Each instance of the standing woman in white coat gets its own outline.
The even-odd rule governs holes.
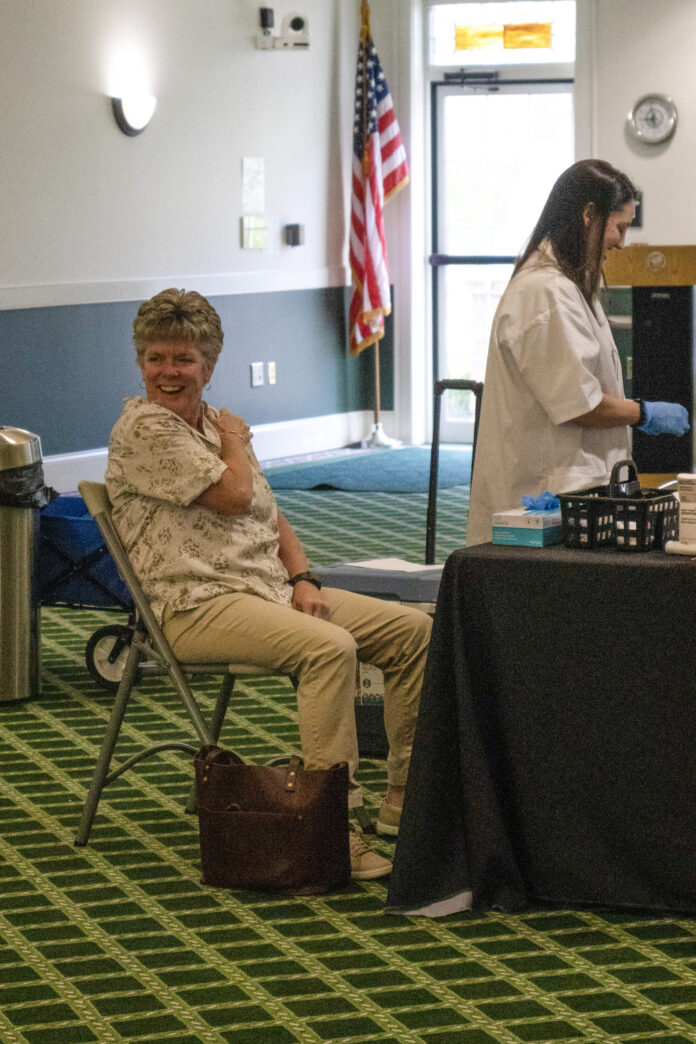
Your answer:
[[[631,456],[630,426],[652,434],[684,434],[689,428],[687,411],[679,404],[625,399],[620,362],[609,326],[598,298],[603,262],[609,249],[622,247],[635,213],[636,190],[626,175],[601,160],[583,160],[570,167],[556,181],[527,246],[518,260],[494,318],[490,340],[467,533],[468,546],[491,540],[491,514],[520,505],[522,494],[536,496],[547,490],[557,493],[608,483],[613,464]]]

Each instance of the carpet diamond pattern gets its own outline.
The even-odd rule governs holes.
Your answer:
[[[416,562],[424,561],[428,493],[389,494],[385,493],[357,493],[334,490],[282,491],[275,494],[281,509],[296,530],[315,566],[361,558],[397,557]],[[465,545],[469,494],[468,485],[439,490],[437,502],[437,519],[436,562],[443,563],[450,552]]]
[[[110,707],[110,697],[97,688],[84,667],[85,642],[98,625],[115,620],[112,613],[46,608],[42,611],[43,691],[42,699],[0,706],[0,1040],[1,1044],[166,1043],[179,1044],[288,1044],[296,1042],[477,1044],[566,1041],[683,1044],[696,1040],[696,923],[686,919],[578,909],[532,909],[521,915],[462,914],[436,921],[384,914],[385,883],[363,882],[331,896],[287,899],[207,888],[201,884],[196,820],[182,811],[192,776],[190,758],[170,752],[139,764],[105,791],[89,845],[77,850],[72,843],[87,782]],[[385,554],[421,557],[425,506],[352,494],[282,494],[282,508],[300,531],[308,519],[315,537],[307,541],[314,562]],[[223,739],[247,758],[261,760],[297,746],[293,690],[281,679],[266,678],[238,684]],[[118,755],[127,754],[146,738],[179,735],[181,718],[176,701],[159,681],[142,685],[126,718]],[[443,553],[460,544],[466,491],[456,491],[439,529]],[[359,773],[369,807],[376,808],[385,782],[383,762],[365,761]],[[196,684],[203,706],[213,705],[215,683]],[[382,838],[375,843],[387,855],[394,847]]]

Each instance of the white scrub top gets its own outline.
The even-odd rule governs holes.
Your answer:
[[[467,531],[467,545],[490,541],[492,513],[521,505],[522,494],[537,495],[549,489],[556,494],[608,483],[614,463],[631,457],[631,437],[627,427],[583,428],[571,420],[597,407],[603,394],[624,399],[621,365],[608,322],[598,301],[592,310],[576,285],[559,270],[548,242],[543,244],[511,281],[500,302],[493,322],[485,379]]]

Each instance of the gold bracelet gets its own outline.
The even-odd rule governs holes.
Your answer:
[[[244,438],[239,432],[234,431],[230,429],[221,429],[219,434],[231,434],[236,436],[246,445]]]

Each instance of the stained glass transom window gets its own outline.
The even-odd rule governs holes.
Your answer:
[[[571,63],[575,60],[575,32],[576,0],[501,0],[501,2],[433,4],[430,9],[430,64],[434,66],[490,66]]]

